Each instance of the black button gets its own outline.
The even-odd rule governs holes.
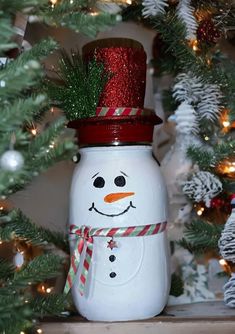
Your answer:
[[[116,258],[114,255],[110,255],[109,258],[110,261],[113,262],[117,259]]]
[[[111,279],[112,278],[116,277],[116,273],[115,272],[111,272],[110,275]]]

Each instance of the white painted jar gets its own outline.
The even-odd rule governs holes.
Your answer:
[[[166,190],[158,164],[153,157],[151,145],[137,145],[87,147],[80,149],[81,158],[74,172],[71,190],[70,225],[108,228],[117,227],[139,226],[163,222],[167,220],[166,197]],[[98,321],[119,321],[145,319],[152,317],[160,313],[166,304],[168,298],[170,278],[168,242],[165,231],[156,235],[132,237],[118,237],[113,239],[117,247],[113,248],[108,247],[111,237],[94,237],[94,245],[92,258],[85,289],[84,296],[80,295],[78,288],[82,265],[79,266],[72,289],[73,300],[80,314],[89,320]],[[114,197],[112,201],[107,201],[109,194],[127,194]],[[71,252],[73,252],[75,243],[71,240]],[[82,264],[84,256],[83,251],[81,259]]]

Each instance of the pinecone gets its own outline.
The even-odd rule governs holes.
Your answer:
[[[222,184],[218,178],[214,175],[209,172],[204,171],[200,171],[194,174],[193,174],[190,180],[186,181],[184,185],[183,186],[183,192],[192,199],[196,202],[201,202],[201,201],[205,202],[206,206],[210,208],[210,203],[212,198],[213,198],[217,195],[222,191]]]
[[[205,19],[207,20],[203,20],[199,25],[197,31],[197,39],[201,42],[205,42],[209,44],[216,44],[221,35],[220,31],[217,29],[215,25],[211,19]]]
[[[234,272],[230,279],[224,286],[223,288],[224,292],[224,301],[227,306],[233,308],[235,308],[235,275]]]
[[[227,261],[231,261],[231,262],[235,263],[235,209],[233,209],[232,212],[225,225],[220,238],[218,244],[220,251],[221,256]]]

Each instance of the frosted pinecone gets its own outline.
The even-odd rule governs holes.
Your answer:
[[[220,238],[218,244],[220,251],[221,256],[227,261],[231,261],[231,262],[235,263],[235,209],[233,209],[232,212],[225,225]]]
[[[200,171],[192,175],[190,180],[186,181],[183,186],[183,192],[196,202],[200,202],[202,201],[207,205],[205,206],[210,207],[210,203],[212,198],[213,198],[217,195],[222,191],[222,184],[218,178],[214,175],[209,172],[204,171]]]
[[[235,308],[235,273],[233,273],[233,274],[229,280],[224,286],[223,288],[224,292],[224,301],[227,306],[233,308]]]

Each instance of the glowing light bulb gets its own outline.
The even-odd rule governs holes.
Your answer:
[[[3,211],[4,209],[4,207],[2,206],[0,206],[0,211]]]
[[[229,166],[228,170],[229,168],[229,172],[234,172],[235,170],[235,166]]]
[[[224,259],[220,259],[219,262],[221,266],[223,266],[227,265],[227,263]]]
[[[197,215],[200,216],[202,215],[205,209],[206,208],[202,207],[201,208],[197,210]]]
[[[37,130],[38,129],[35,128],[31,129],[31,132],[33,136],[36,136],[37,134]]]
[[[51,4],[51,7],[54,8],[57,2],[57,0],[50,0]]]
[[[37,333],[41,334],[42,333],[42,329],[38,328],[40,329],[37,329]]]
[[[225,128],[229,127],[230,126],[230,122],[228,121],[223,121],[222,123]]]
[[[46,293],[50,294],[53,288],[47,288],[46,291]]]
[[[54,148],[55,144],[55,142],[53,140],[49,146],[49,148]]]
[[[210,138],[208,136],[205,136],[204,138],[207,142]]]
[[[132,4],[132,0],[126,0],[126,4],[131,5]]]
[[[91,14],[89,15],[93,16],[97,16],[98,14],[99,13],[94,11],[89,13]]]
[[[198,40],[192,40],[189,42],[189,46],[194,50],[192,51],[196,51],[195,52],[199,50],[198,44]]]
[[[41,285],[41,292],[45,293],[45,289],[46,290],[44,285]]]

